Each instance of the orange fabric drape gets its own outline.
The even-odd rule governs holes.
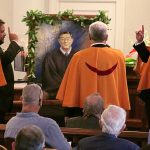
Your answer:
[[[6,85],[6,82],[5,77],[3,71],[2,64],[1,63],[1,59],[0,61],[0,86],[2,86]]]
[[[127,110],[131,109],[130,108],[130,106],[126,77],[126,70],[124,56],[122,52],[118,50],[115,50],[111,48],[107,48],[90,47],[90,48],[77,52],[73,57],[66,71],[60,87],[56,98],[62,101],[62,105],[66,107],[83,107],[83,104],[86,97],[90,94],[94,92],[99,92],[104,99],[104,106],[106,107],[111,104],[117,105]]]
[[[135,70],[137,72],[140,74],[140,79],[139,84],[137,90],[139,91],[147,89],[150,89],[150,57],[147,62],[147,63],[142,62],[142,61],[138,55],[138,57],[137,62]],[[150,53],[150,47],[147,47],[147,48],[149,51]]]

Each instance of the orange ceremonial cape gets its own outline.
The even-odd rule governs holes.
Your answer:
[[[2,86],[6,85],[6,81],[5,78],[2,67],[1,60],[0,61],[0,86]]]
[[[139,91],[143,90],[150,89],[150,56],[149,58],[147,62],[147,63],[142,62],[142,61],[138,55],[138,58],[135,70],[137,72],[140,74],[140,79],[137,90]],[[149,51],[150,53],[150,47],[147,47],[147,48]]]
[[[118,105],[119,106],[127,110],[131,109],[130,108],[130,104],[129,101],[127,84],[126,77],[126,70],[124,56],[122,52],[121,51],[106,47],[100,48],[102,47],[91,47],[80,51],[75,54],[74,55],[70,62],[66,71],[60,87],[57,95],[57,99],[59,99],[64,107],[83,107],[83,103],[86,97],[90,94],[94,92],[99,92],[104,99],[104,107],[106,107],[110,104]]]

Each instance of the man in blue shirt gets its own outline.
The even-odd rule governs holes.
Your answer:
[[[29,125],[35,125],[41,128],[45,136],[45,141],[46,147],[54,148],[60,150],[70,150],[71,148],[69,144],[62,133],[57,123],[53,120],[49,118],[43,117],[38,114],[39,110],[42,105],[42,101],[43,93],[40,86],[39,86],[35,84],[29,84],[31,85],[27,85],[23,90],[22,95],[22,111],[16,115],[16,116],[9,120],[7,124],[6,123],[6,128],[4,138],[13,138],[15,139],[18,133],[24,126]]]

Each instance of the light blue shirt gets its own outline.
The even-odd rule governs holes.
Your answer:
[[[5,131],[4,138],[10,137],[11,138],[16,138],[16,136],[20,129],[27,125],[36,125],[41,128],[45,136],[46,141],[46,145],[48,145],[53,148],[60,150],[70,150],[71,148],[69,144],[62,133],[57,123],[53,120],[49,118],[43,117],[36,113],[32,112],[27,112],[29,113],[17,113],[17,115],[11,119],[10,119],[6,125],[6,129]]]

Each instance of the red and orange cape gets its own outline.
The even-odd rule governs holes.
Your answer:
[[[126,70],[124,56],[122,52],[121,51],[106,47],[101,48],[99,47],[91,47],[84,50],[82,50],[76,53],[71,60],[69,65],[66,71],[60,87],[57,95],[57,99],[59,99],[64,107],[83,107],[83,103],[86,97],[90,94],[94,92],[99,92],[104,99],[104,106],[106,107],[110,104],[117,105],[127,110],[131,109],[130,108],[130,104],[129,101],[127,84],[126,77]]]
[[[150,89],[150,56],[149,58],[147,62],[147,63],[142,62],[142,61],[138,55],[137,63],[135,69],[135,71],[139,73],[140,75],[140,79],[139,84],[137,90],[139,91],[147,89]],[[150,47],[147,47],[147,48],[149,51],[150,53]]]

